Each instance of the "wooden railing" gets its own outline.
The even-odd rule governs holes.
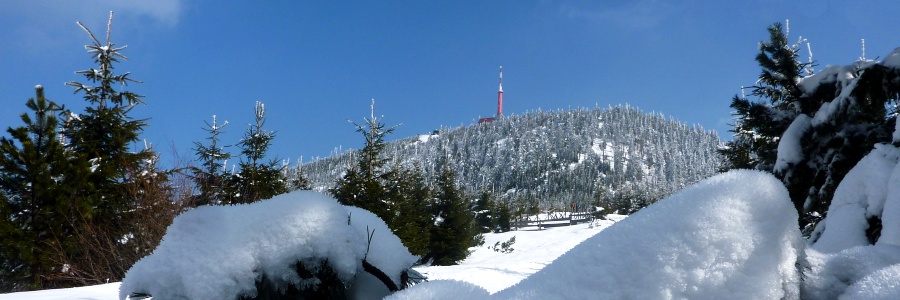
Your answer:
[[[557,214],[555,217],[553,214],[548,214],[546,219],[541,219],[539,214],[535,221],[523,218],[516,219],[510,224],[512,228],[516,229],[525,227],[536,226],[540,228],[545,228],[566,226],[589,222],[593,220],[593,215],[584,211],[583,213],[572,213],[567,216]]]

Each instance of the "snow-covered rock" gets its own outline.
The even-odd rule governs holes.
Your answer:
[[[308,191],[297,191],[252,204],[231,206],[207,206],[196,208],[177,217],[154,252],[136,263],[127,273],[121,285],[119,298],[124,299],[132,293],[152,294],[156,299],[232,299],[237,295],[256,295],[256,280],[264,278],[279,286],[290,284],[301,286],[317,284],[317,279],[302,279],[293,268],[297,262],[313,267],[325,262],[340,280],[352,287],[357,279],[368,282],[362,269],[363,258],[390,276],[399,285],[399,272],[410,267],[416,260],[381,220],[368,211],[338,204],[336,200],[319,193]],[[368,233],[374,235],[367,255]],[[385,288],[377,293],[387,294]]]

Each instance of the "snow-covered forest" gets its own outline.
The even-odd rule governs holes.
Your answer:
[[[495,122],[454,128],[442,128],[432,133],[398,140],[387,144],[384,153],[389,165],[400,165],[404,167],[420,167],[429,182],[436,179],[443,164],[448,164],[457,175],[458,180],[467,193],[475,195],[486,189],[498,199],[512,203],[516,206],[536,206],[543,210],[565,208],[574,203],[579,207],[588,207],[593,204],[620,209],[624,212],[634,211],[692,183],[716,173],[723,164],[716,150],[720,142],[717,134],[697,126],[689,126],[657,113],[646,113],[629,105],[604,108],[540,111],[500,118]],[[323,191],[331,187],[353,162],[356,151],[349,151],[330,157],[322,158],[299,167],[314,188]]]

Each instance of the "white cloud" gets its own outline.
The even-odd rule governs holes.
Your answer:
[[[0,1],[0,11],[6,14],[17,15],[28,21],[38,22],[56,19],[63,19],[69,22],[91,18],[96,18],[98,13],[104,15],[111,11],[115,11],[117,15],[124,15],[132,17],[145,17],[157,24],[169,27],[177,25],[184,6],[181,0],[159,0],[147,1],[125,0],[60,1],[44,0],[24,0]]]
[[[563,12],[570,17],[584,19],[606,25],[611,25],[640,30],[644,29],[648,29],[656,27],[669,16],[677,12],[675,4],[666,1],[652,0],[643,0],[631,2],[601,1],[591,4],[585,4],[577,5],[570,3],[562,5]]]
[[[111,10],[115,12],[113,35],[121,37],[120,33],[151,28],[171,29],[176,27],[184,10],[183,0],[99,0],[77,1],[29,0],[2,0],[0,4],[0,16],[7,24],[6,30],[0,32],[0,39],[11,42],[12,47],[5,49],[18,55],[35,56],[57,55],[55,48],[70,50],[85,44],[84,33],[74,22],[80,21],[97,34],[103,34]]]

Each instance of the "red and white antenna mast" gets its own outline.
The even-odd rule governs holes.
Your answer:
[[[498,91],[498,104],[497,115],[498,117],[502,115],[503,100],[502,79],[502,66],[500,66],[499,88]]]

